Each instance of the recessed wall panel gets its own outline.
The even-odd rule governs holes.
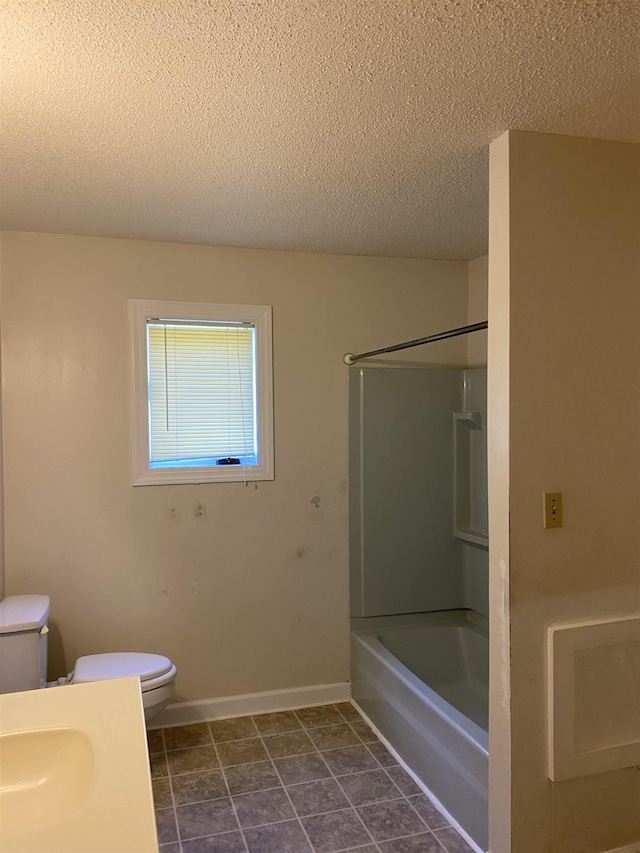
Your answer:
[[[548,735],[549,777],[555,781],[633,766],[640,762],[640,618],[632,616],[618,619],[552,626],[548,630]]]

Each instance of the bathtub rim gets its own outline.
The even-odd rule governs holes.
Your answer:
[[[473,746],[480,750],[488,759],[489,751],[489,732],[461,712],[417,676],[398,658],[383,645],[378,636],[386,630],[395,630],[408,631],[421,627],[453,626],[470,628],[488,638],[488,620],[477,612],[469,610],[453,610],[421,614],[411,614],[412,619],[403,621],[401,617],[395,617],[396,623],[392,621],[394,617],[382,617],[376,626],[355,629],[351,631],[352,641],[360,643],[381,663],[393,672],[406,687],[426,702],[431,710],[448,723],[454,726],[456,732]],[[423,615],[424,619],[415,618]]]

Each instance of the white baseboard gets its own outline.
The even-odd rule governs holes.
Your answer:
[[[350,682],[336,684],[318,685],[243,695],[200,700],[171,704],[152,719],[149,729],[163,728],[233,717],[258,714],[350,701]]]

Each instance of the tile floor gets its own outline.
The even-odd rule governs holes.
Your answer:
[[[472,853],[471,849],[442,816],[380,742],[350,703],[338,704],[150,731],[148,735],[158,832],[161,853],[337,853],[344,850],[371,853]]]

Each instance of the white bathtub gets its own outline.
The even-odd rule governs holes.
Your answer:
[[[472,611],[458,610],[398,617],[358,620],[358,629],[352,633],[352,693],[356,702],[428,788],[483,850],[488,847],[488,638],[486,620]]]

